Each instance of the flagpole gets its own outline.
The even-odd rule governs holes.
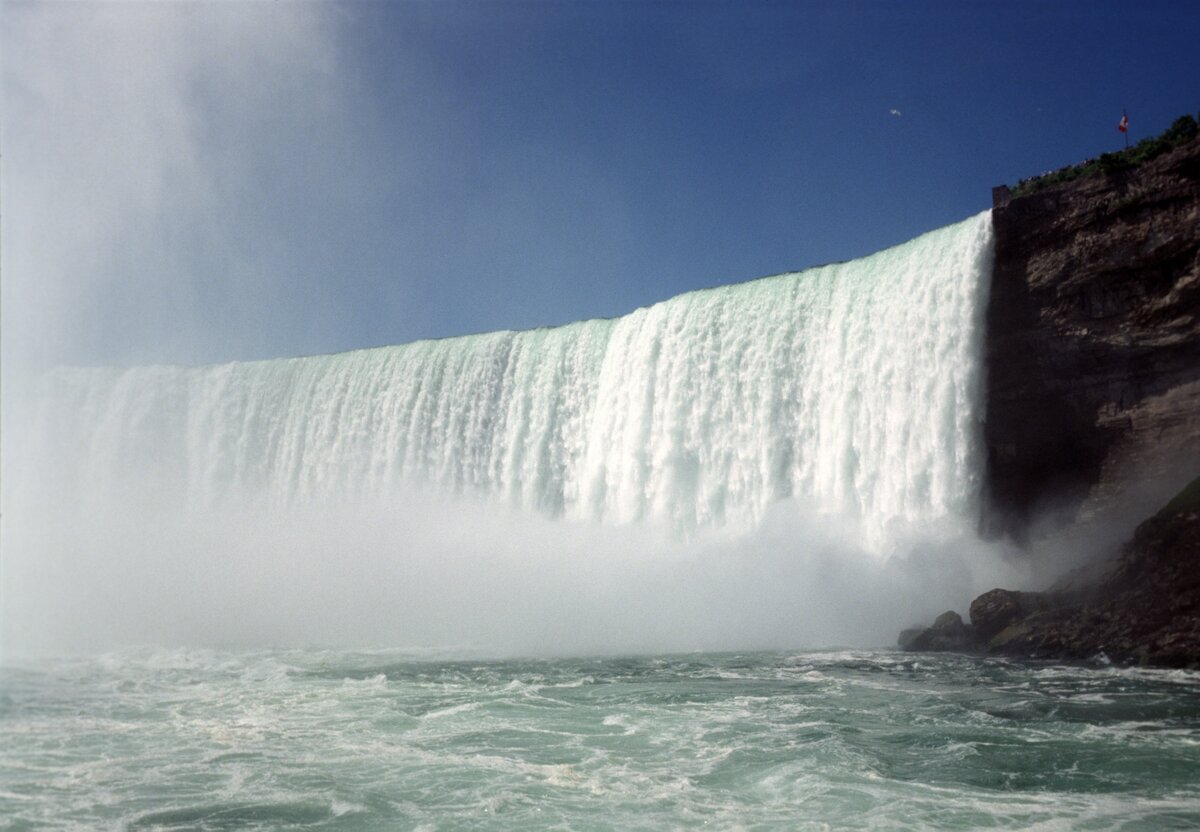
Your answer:
[[[1125,150],[1128,150],[1129,146],[1128,124],[1127,119],[1127,114],[1125,109],[1123,107],[1123,121],[1126,126],[1122,132],[1124,136]]]

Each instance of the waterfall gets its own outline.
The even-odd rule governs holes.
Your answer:
[[[982,476],[983,325],[991,264],[991,218],[988,212],[863,259],[684,294],[616,319],[580,321],[561,327],[458,337],[329,355],[195,367],[61,368],[47,375],[39,399],[38,428],[57,462],[56,486],[81,498],[132,484],[192,505],[208,505],[254,493],[277,503],[386,495],[400,484],[455,494],[482,494],[540,513],[602,523],[662,522],[682,531],[755,524],[777,502],[794,497],[857,519],[876,544],[898,529],[951,517],[975,521]]]

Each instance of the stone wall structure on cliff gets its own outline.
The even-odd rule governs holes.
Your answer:
[[[985,432],[989,467],[984,532],[1024,538],[1031,521],[1049,511],[1068,521],[1106,512],[1149,481],[1176,488],[1200,471],[1200,139],[1136,168],[1087,177],[1014,198],[1002,187],[994,191],[995,264],[988,318],[988,400]]]

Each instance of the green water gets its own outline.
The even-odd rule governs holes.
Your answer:
[[[873,652],[698,654],[654,657],[500,661],[386,651],[289,650],[252,652],[144,651],[0,668],[0,827],[11,829],[263,830],[546,829],[1028,829],[1147,830],[1200,828],[1200,673],[1021,665],[1004,661]]]

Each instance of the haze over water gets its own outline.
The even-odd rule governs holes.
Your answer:
[[[691,293],[617,319],[586,321],[555,329],[495,333],[325,356],[212,366],[54,370],[20,416],[23,440],[6,461],[21,489],[5,492],[9,556],[4,598],[7,650],[93,648],[146,640],[205,644],[301,640],[548,650],[775,647],[793,644],[886,643],[915,596],[926,606],[981,588],[1007,567],[974,538],[981,484],[982,324],[992,255],[989,213],[861,260]]]

